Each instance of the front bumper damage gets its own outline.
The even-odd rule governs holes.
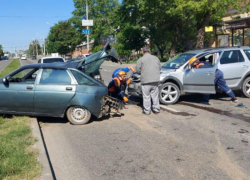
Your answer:
[[[115,114],[119,114],[121,109],[125,108],[125,106],[123,102],[123,101],[120,100],[116,98],[114,98],[110,96],[104,96],[102,99],[101,114],[99,118],[103,116],[109,115],[111,116]]]

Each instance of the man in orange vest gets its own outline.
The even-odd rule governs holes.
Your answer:
[[[124,101],[126,104],[128,101],[128,99],[125,94],[125,90],[128,84],[130,83],[128,79],[128,82],[126,78],[126,73],[124,71],[120,71],[118,74],[118,76],[113,78],[111,82],[109,83],[108,88],[109,95],[115,98],[117,98]]]

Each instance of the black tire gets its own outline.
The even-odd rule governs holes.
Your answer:
[[[250,77],[248,77],[243,81],[242,88],[242,92],[244,96],[249,98],[250,96]]]
[[[88,123],[88,121],[89,121],[91,117],[91,114],[86,108],[82,107],[76,106],[74,107],[70,107],[67,111],[66,113],[67,117],[67,118],[72,124],[77,125],[82,125]]]
[[[167,82],[165,83],[160,87],[159,92],[159,99],[162,104],[166,104],[166,105],[170,104],[174,104],[178,101],[180,96],[180,92],[179,87],[175,84],[171,82]],[[175,93],[170,96],[171,95],[167,93]],[[170,89],[170,90],[167,89],[171,88]],[[173,95],[175,96],[172,96]]]

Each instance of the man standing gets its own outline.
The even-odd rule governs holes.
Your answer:
[[[141,81],[143,98],[143,114],[145,114],[149,115],[151,112],[151,98],[153,103],[152,107],[153,113],[157,114],[160,112],[159,99],[159,95],[158,84],[160,80],[160,75],[161,65],[159,60],[157,57],[150,54],[150,48],[148,47],[144,47],[143,50],[143,57],[142,57],[137,61],[136,68],[136,72],[141,75],[140,77]]]

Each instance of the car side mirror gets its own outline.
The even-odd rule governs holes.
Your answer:
[[[32,74],[32,78],[35,79],[36,79],[37,74]]]
[[[3,79],[3,83],[6,84],[9,82],[10,77],[8,76],[4,78]]]

